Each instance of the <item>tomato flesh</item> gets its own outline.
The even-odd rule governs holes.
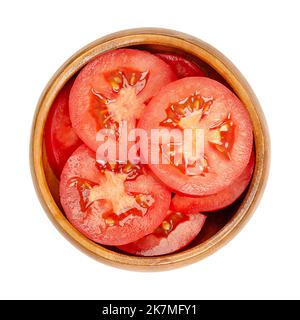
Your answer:
[[[149,99],[157,93],[161,87],[176,79],[176,76],[169,65],[157,57],[145,51],[130,49],[118,49],[103,54],[97,57],[83,68],[76,79],[70,94],[70,115],[73,127],[83,142],[93,150],[96,151],[101,142],[97,141],[96,136],[97,132],[101,129],[111,129],[117,137],[120,133],[119,127],[127,120],[128,131],[136,126],[136,120],[139,119]]]
[[[205,72],[197,65],[191,61],[177,54],[165,53],[157,53],[156,55],[171,66],[179,79],[185,77],[206,76]]]
[[[122,245],[136,240],[152,232],[157,228],[167,214],[171,199],[171,193],[162,185],[155,180],[146,168],[135,169],[129,170],[124,167],[115,168],[99,166],[95,159],[95,153],[84,145],[82,145],[74,152],[68,160],[62,172],[60,186],[60,193],[61,203],[68,219],[76,228],[90,239],[98,243],[109,245]]]
[[[75,79],[71,79],[62,89],[57,96],[50,110],[45,127],[45,143],[47,156],[50,166],[57,177],[59,178],[64,165],[69,157],[78,146],[82,143],[72,127],[69,115],[69,103],[68,105],[69,94]]]
[[[179,212],[169,211],[168,215],[157,229],[152,233],[147,235],[141,239],[123,246],[119,246],[117,247],[123,251],[140,256],[151,256],[162,255],[177,251],[189,244],[200,232],[206,219],[205,215],[198,213],[191,215],[186,215]]]
[[[199,211],[204,212],[214,211],[222,209],[228,206],[238,199],[248,186],[251,179],[254,167],[255,159],[254,153],[253,151],[250,160],[247,166],[241,175],[229,186],[215,194],[210,195],[201,197],[188,197],[179,195],[175,195],[172,201],[172,206],[173,210],[179,211],[183,213],[187,213],[191,214],[199,212]]]
[[[204,154],[200,157],[196,157],[184,151],[183,145],[176,146],[171,142],[169,146],[161,145],[161,153],[164,158],[169,150],[170,164],[163,163],[153,164],[148,158],[149,166],[156,176],[170,188],[179,193],[195,196],[202,196],[216,193],[228,186],[242,173],[249,161],[253,145],[252,126],[248,112],[239,99],[227,88],[214,80],[203,77],[192,77],[175,81],[164,87],[148,104],[139,122],[139,127],[146,130],[149,136],[153,128],[165,128],[169,130],[175,128],[182,131],[190,128],[194,133],[198,129],[202,130],[204,138]],[[183,160],[179,165],[174,159],[179,154]],[[192,141],[194,149],[197,142],[194,135]]]

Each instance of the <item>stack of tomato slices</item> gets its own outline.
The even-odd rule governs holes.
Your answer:
[[[241,101],[226,87],[217,81],[207,77],[205,71],[188,58],[177,54],[155,53],[133,49],[117,49],[101,54],[83,68],[78,75],[69,81],[57,96],[49,113],[45,128],[45,142],[48,161],[54,173],[60,181],[60,200],[66,216],[75,228],[91,240],[104,245],[113,246],[131,254],[143,256],[157,256],[177,251],[186,246],[198,236],[209,212],[223,209],[237,200],[249,185],[255,163],[252,126],[248,113]],[[134,129],[146,132],[146,148],[137,149],[135,161],[124,160],[117,157],[114,161],[99,157],[99,149],[114,135],[117,150],[121,148],[125,122],[127,132]],[[158,161],[153,161],[154,152],[151,143],[153,128],[162,134],[156,140]],[[188,131],[191,148],[186,148],[182,140],[178,142],[172,132],[180,133],[183,137]],[[106,140],[99,139],[99,130],[110,133]],[[197,153],[198,143],[199,132],[201,137],[201,152]],[[167,135],[172,137],[168,140],[164,140]],[[127,151],[133,144],[128,143]]]

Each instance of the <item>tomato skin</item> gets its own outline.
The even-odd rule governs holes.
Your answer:
[[[205,72],[198,66],[193,62],[177,54],[171,53],[157,53],[156,55],[171,66],[179,79],[186,77],[191,77],[200,76],[198,77],[206,76]]]
[[[127,193],[134,194],[148,194],[152,196],[154,200],[154,204],[150,207],[144,216],[134,216],[121,225],[115,225],[107,227],[104,216],[111,208],[110,204],[105,200],[97,200],[92,203],[85,212],[81,206],[80,195],[76,186],[69,182],[74,178],[79,178],[101,186],[106,180],[105,176],[99,170],[96,164],[95,157],[95,153],[86,146],[82,145],[74,152],[68,160],[61,174],[60,189],[60,199],[66,215],[68,219],[76,229],[95,242],[107,245],[123,245],[136,240],[152,232],[158,227],[167,214],[170,205],[171,197],[171,193],[162,185],[153,178],[151,172],[145,168],[142,174],[138,176],[135,180],[125,182],[125,188]]]
[[[45,127],[45,143],[48,161],[56,176],[59,178],[64,165],[69,157],[78,146],[82,143],[72,127],[69,115],[69,94],[75,79],[70,79],[58,94],[52,105],[48,115]]]
[[[171,66],[179,79],[187,77],[207,77],[215,80],[225,85],[228,89],[232,90],[230,86],[218,72],[217,72],[211,67],[201,60],[197,61],[197,64],[184,57],[177,54],[171,53],[157,53],[156,55],[162,59]]]
[[[202,228],[206,219],[205,215],[198,213],[192,215],[188,215],[188,220],[181,223],[166,237],[159,237],[153,233],[149,234],[142,238],[132,243],[122,246],[118,246],[119,249],[126,252],[140,256],[154,256],[163,255],[177,251],[189,244],[194,238],[198,235]]]
[[[206,138],[210,136],[211,131],[210,126],[219,120],[225,118],[230,112],[233,122],[235,123],[234,140],[231,160],[224,159],[224,155],[216,151],[216,148],[205,138],[204,145],[204,152],[208,157],[209,172],[203,176],[199,175],[189,176],[182,172],[172,164],[152,164],[148,158],[149,167],[158,178],[176,193],[192,196],[203,196],[216,193],[228,186],[242,173],[249,161],[252,150],[253,142],[252,124],[248,112],[240,100],[228,89],[223,85],[216,81],[205,77],[191,77],[181,79],[173,82],[165,86],[150,102],[147,106],[138,124],[139,128],[145,129],[150,137],[151,128],[162,128],[161,123],[167,116],[166,110],[171,103],[180,101],[192,95],[196,92],[205,97],[213,97],[213,101],[209,113],[203,121],[200,121],[199,129],[202,129]]]
[[[199,212],[207,212],[219,210],[224,208],[230,205],[239,198],[241,194],[245,191],[251,179],[255,162],[255,157],[253,151],[249,163],[241,175],[230,185],[224,189],[215,194],[210,195],[201,197],[188,197],[180,195],[175,195],[172,200],[172,209],[187,214],[191,214]]]
[[[142,73],[148,72],[146,84],[140,92],[134,94],[127,99],[123,95],[121,105],[128,109],[127,116],[132,116],[132,120],[127,120],[130,128],[135,127],[136,122],[146,103],[159,91],[161,87],[177,78],[170,66],[154,55],[148,52],[134,49],[116,49],[97,56],[94,60],[88,63],[81,71],[75,81],[70,94],[70,116],[73,127],[78,135],[87,146],[95,151],[102,142],[96,141],[96,134],[103,126],[93,114],[93,110],[99,110],[100,103],[95,95],[95,91],[105,98],[105,101],[112,101],[121,99],[121,92],[127,92],[121,89],[118,93],[114,92],[110,83],[107,75],[117,70],[127,69]],[[108,109],[113,103],[107,104]]]

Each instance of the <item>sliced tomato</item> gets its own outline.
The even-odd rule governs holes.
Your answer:
[[[180,212],[185,213],[195,213],[200,211],[203,212],[213,211],[217,210],[222,209],[228,206],[238,199],[248,186],[252,176],[255,160],[254,153],[253,151],[250,160],[247,166],[241,175],[230,185],[224,189],[215,194],[210,195],[201,197],[188,197],[179,195],[175,195],[172,200],[173,209]]]
[[[177,192],[187,195],[202,196],[216,193],[228,186],[242,173],[249,162],[253,143],[252,126],[248,112],[242,103],[231,91],[221,84],[211,79],[203,77],[191,77],[175,81],[164,87],[148,104],[139,123],[139,127],[147,130],[149,138],[154,128],[167,130],[176,129],[181,132],[188,128],[192,134],[192,153],[188,153],[181,142],[165,144],[161,143],[160,148],[161,158],[170,159],[169,163],[161,161],[155,164],[151,158],[147,159],[149,166],[156,176],[170,188]],[[204,153],[195,155],[196,146],[202,143]],[[202,132],[203,141],[197,140],[195,133]],[[142,157],[148,158],[143,152]]]
[[[157,53],[156,55],[171,66],[176,74],[178,78],[178,79],[186,77],[202,76],[206,76],[205,72],[197,65],[195,63],[180,55],[172,53]]]
[[[75,79],[71,79],[58,94],[50,110],[45,127],[45,143],[47,156],[50,166],[58,178],[59,177],[64,165],[69,157],[78,146],[82,143],[72,127],[69,115],[69,103],[68,105],[69,94]]]
[[[60,191],[60,199],[66,215],[69,220],[76,228],[90,239],[98,243],[109,245],[122,245],[136,240],[152,232],[158,227],[167,214],[171,199],[171,193],[162,185],[153,178],[149,170],[128,164],[117,166],[104,167],[95,162],[95,153],[83,144],[69,158],[61,174]]]
[[[96,139],[97,132],[101,129],[110,129],[114,131],[118,137],[120,130],[125,120],[129,130],[135,127],[137,118],[139,119],[145,107],[145,103],[158,92],[161,87],[176,79],[176,76],[169,65],[156,56],[145,51],[130,49],[118,49],[103,54],[99,56],[85,66],[76,79],[71,91],[70,98],[70,113],[72,124],[79,137],[83,140],[85,144],[95,151],[100,144]]]
[[[152,233],[132,243],[117,247],[120,249],[129,253],[141,256],[151,256],[162,255],[177,251],[190,243],[200,232],[206,219],[205,215],[198,213],[191,215],[186,215],[179,212],[175,212],[169,211],[168,215],[157,229]]]
[[[211,66],[200,60],[197,61],[197,64],[190,60],[186,57],[176,54],[170,53],[157,53],[156,55],[158,56],[171,66],[179,79],[186,77],[193,77],[202,76],[210,78],[215,80],[223,84],[231,90],[232,90],[229,85],[219,73],[214,70]]]

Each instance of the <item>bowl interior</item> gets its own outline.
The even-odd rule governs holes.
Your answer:
[[[218,232],[235,216],[247,192],[247,189],[233,204],[226,208],[218,211],[207,213],[207,219],[205,225],[197,237],[186,247],[182,251],[200,244],[211,238]],[[130,48],[145,50],[155,53],[159,52],[170,53],[177,53],[188,58],[201,67],[208,76],[222,83],[233,91],[231,87],[222,76],[207,63],[189,53],[174,47],[158,45],[145,44],[147,45],[140,45],[126,46]],[[47,182],[51,193],[58,207],[63,211],[59,199],[59,181],[57,180],[50,167],[46,155],[45,148],[43,148],[43,165],[45,169]],[[104,246],[109,250],[127,255],[129,254],[124,253],[114,247]]]

